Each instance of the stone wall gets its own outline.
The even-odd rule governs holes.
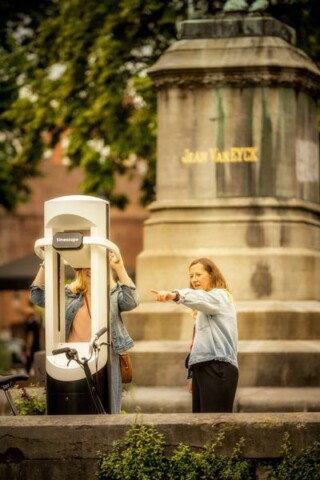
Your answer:
[[[86,480],[95,478],[97,467],[97,452],[107,453],[111,451],[113,441],[122,438],[133,423],[139,422],[145,425],[154,425],[157,431],[164,435],[167,447],[172,451],[180,443],[191,446],[196,449],[211,442],[220,431],[224,432],[224,443],[216,453],[230,454],[240,438],[244,437],[243,457],[258,460],[275,459],[281,456],[280,451],[285,432],[289,434],[296,453],[320,438],[320,413],[264,414],[169,414],[141,415],[135,414],[96,416],[30,416],[22,417],[0,416],[0,478],[38,480],[46,478],[64,480]],[[257,465],[257,479],[265,478]]]

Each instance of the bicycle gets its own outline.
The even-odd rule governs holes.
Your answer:
[[[0,388],[4,393],[13,415],[18,415],[18,411],[16,406],[15,405],[11,394],[10,389],[14,387],[16,383],[21,381],[25,381],[29,379],[29,375],[25,374],[14,374],[10,375],[0,375]]]
[[[110,345],[106,342],[98,343],[98,339],[108,330],[107,327],[103,327],[94,335],[92,337],[89,343],[89,356],[80,358],[78,352],[75,348],[67,347],[58,348],[53,350],[51,354],[56,355],[64,353],[69,361],[68,360],[67,367],[71,361],[75,361],[84,371],[90,395],[94,406],[98,414],[108,414],[105,410],[98,391],[98,386],[95,379],[92,374],[88,364],[92,357],[95,352],[96,356],[96,365],[98,362],[98,354],[102,345]]]
[[[107,327],[103,327],[94,335],[92,337],[89,343],[89,356],[85,357],[79,358],[78,352],[75,348],[65,347],[53,350],[51,354],[55,355],[65,353],[67,358],[69,361],[67,365],[73,360],[84,370],[85,375],[90,395],[94,406],[98,414],[107,414],[99,395],[98,391],[98,387],[89,367],[89,363],[94,353],[97,354],[103,345],[108,345],[108,343],[98,343],[98,339],[107,331]],[[4,393],[5,397],[13,415],[19,415],[18,411],[11,394],[10,389],[14,387],[17,382],[29,380],[29,375],[25,374],[13,374],[11,375],[0,375],[0,388]],[[96,363],[98,360],[98,354],[96,356]]]

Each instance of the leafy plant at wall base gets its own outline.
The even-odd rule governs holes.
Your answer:
[[[22,386],[18,387],[20,397],[15,398],[15,404],[17,408],[19,415],[44,415],[46,412],[46,399],[45,395],[37,393],[37,392],[32,394],[28,392],[26,388]],[[32,385],[29,386],[32,387]]]
[[[165,445],[163,435],[159,434],[154,428],[135,424],[129,429],[124,438],[113,443],[113,452],[109,454],[98,453],[98,470],[97,475],[99,479],[118,480],[129,480],[133,479],[150,480],[230,480],[253,480],[252,468],[253,462],[240,458],[240,451],[243,444],[243,439],[237,444],[231,455],[215,455],[215,448],[222,444],[223,434],[219,434],[213,443],[207,446],[200,452],[195,452],[188,446],[181,444],[175,449],[171,457],[165,456]]]
[[[192,451],[190,447],[183,444],[179,444],[169,461],[170,463],[168,477],[171,480],[177,479],[190,480],[197,480],[199,477],[199,463],[202,457],[196,452]]]
[[[211,444],[204,446],[203,451],[199,452],[193,452],[190,447],[180,444],[174,453],[170,460],[170,467],[168,477],[171,480],[197,480],[201,479],[208,480],[250,480],[254,478],[253,474],[252,463],[248,460],[241,458],[240,454],[244,441],[243,437],[236,445],[231,455],[217,455],[215,451],[217,447],[222,445],[222,441],[225,436],[221,432]]]
[[[160,480],[164,478],[163,474],[167,469],[167,460],[164,454],[164,440],[162,435],[155,431],[154,427],[148,427],[135,424],[129,430],[126,434],[123,440],[113,441],[113,453],[106,455],[98,453],[99,479],[122,480],[136,479],[145,480]]]
[[[320,441],[316,441],[312,445],[305,448],[297,454],[294,454],[292,445],[289,434],[285,432],[284,441],[281,449],[283,456],[280,462],[275,466],[270,466],[266,468],[269,473],[268,480],[320,480]]]
[[[203,467],[203,471],[202,478],[216,478],[228,480],[228,479],[239,480],[249,480],[253,478],[251,473],[252,467],[249,460],[241,458],[241,450],[244,444],[244,438],[241,438],[239,442],[235,446],[231,455],[221,455],[217,456],[215,453],[215,448],[222,444],[223,435],[221,433],[221,438],[218,436],[216,441],[205,447],[205,449],[202,455]]]

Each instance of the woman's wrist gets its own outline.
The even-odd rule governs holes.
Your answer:
[[[175,296],[173,299],[173,301],[178,302],[180,300],[180,296],[179,292],[175,291],[171,292],[176,295]]]

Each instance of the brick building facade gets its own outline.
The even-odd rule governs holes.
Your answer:
[[[77,195],[82,193],[80,185],[83,177],[79,168],[69,171],[67,167],[60,162],[61,155],[58,149],[51,158],[43,161],[42,171],[44,176],[29,181],[32,193],[29,203],[21,204],[13,215],[0,208],[0,266],[33,253],[35,240],[42,237],[44,233],[43,219],[44,201],[66,195]],[[136,257],[142,249],[142,231],[143,223],[148,215],[147,210],[139,205],[139,190],[141,177],[138,172],[131,179],[120,177],[117,182],[117,190],[126,193],[130,199],[130,204],[124,212],[111,207],[110,231],[111,240],[117,244],[121,250],[126,265],[130,274],[134,275]],[[2,334],[23,337],[24,313],[28,305],[29,290],[12,291],[3,289],[0,293],[0,326]]]

